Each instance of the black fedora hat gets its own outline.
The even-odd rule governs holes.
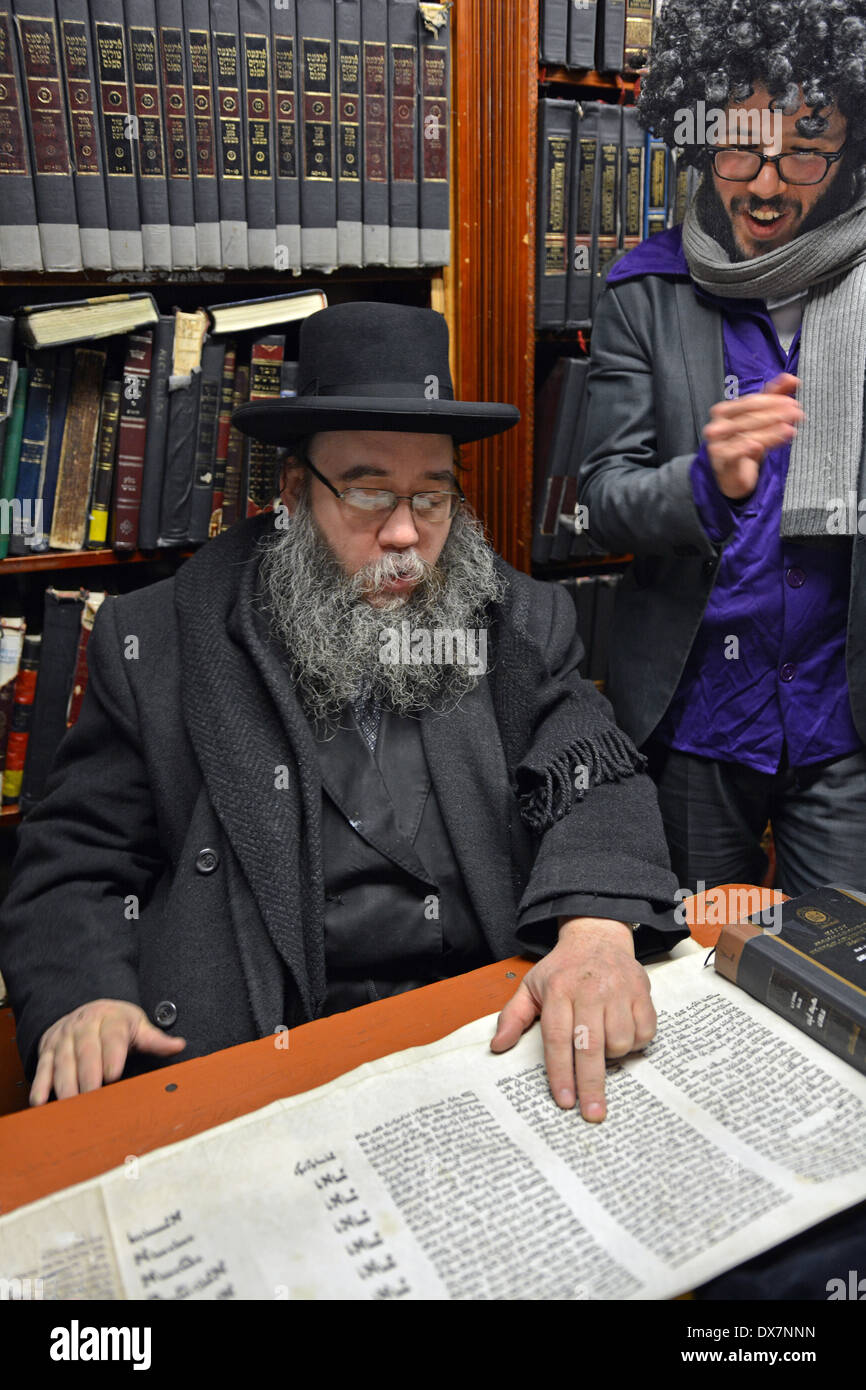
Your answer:
[[[355,302],[328,307],[308,317],[301,326],[297,396],[245,404],[233,413],[233,422],[241,432],[270,444],[287,444],[295,437],[320,431],[345,430],[383,430],[451,435],[457,443],[471,442],[503,432],[518,422],[521,414],[512,404],[455,402],[448,357],[449,338],[447,322],[437,311],[395,304]]]

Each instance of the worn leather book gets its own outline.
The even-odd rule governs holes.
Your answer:
[[[175,316],[172,369],[169,384],[169,416],[165,453],[158,546],[179,547],[186,542],[190,511],[197,436],[198,411],[200,395],[202,351],[208,323],[207,314],[202,310],[188,313],[178,310]]]
[[[860,1071],[866,1073],[866,894],[845,885],[827,885],[777,905],[746,921],[722,927],[714,955],[715,970]]]
[[[65,423],[49,544],[51,548],[77,550],[82,549],[87,522],[87,512],[97,439],[102,389],[106,360],[105,351],[79,347],[75,354],[72,385]]]

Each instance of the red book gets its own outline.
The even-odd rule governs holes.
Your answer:
[[[233,404],[234,382],[237,359],[237,353],[234,343],[228,343],[224,360],[217,430],[217,440],[214,467],[214,478],[210,535],[218,534],[221,523],[221,511],[223,503]]]
[[[115,470],[115,502],[112,526],[112,545],[115,550],[134,550],[137,545],[147,421],[147,409],[152,357],[153,333],[130,334],[123,375]]]
[[[81,626],[75,664],[75,668],[66,721],[67,727],[71,727],[78,719],[88,678],[87,655],[87,647],[97,611],[107,595],[104,591],[88,593],[81,614]]]

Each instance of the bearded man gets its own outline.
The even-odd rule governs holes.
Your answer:
[[[241,407],[235,423],[250,436],[292,448],[281,478],[280,504],[211,541],[171,579],[103,604],[88,645],[89,681],[81,715],[61,746],[46,796],[23,822],[11,889],[0,918],[0,967],[8,985],[33,1104],[74,1095],[125,1075],[252,1039],[531,949],[540,958],[503,1011],[492,1046],[507,1049],[540,1013],[549,1079],[557,1103],[595,1121],[604,1117],[604,1058],[645,1046],[656,1029],[647,975],[636,959],[684,936],[669,912],[676,900],[655,794],[640,757],[593,686],[577,675],[582,652],[570,600],[558,586],[535,583],[498,559],[463,506],[454,445],[500,433],[519,418],[513,406],[453,401],[446,320],[431,310],[351,303],[314,314],[301,328],[298,397]]]
[[[792,896],[833,880],[866,887],[866,587],[866,455],[863,430],[866,341],[866,7],[862,0],[666,0],[639,99],[643,122],[670,144],[705,127],[707,143],[681,146],[681,157],[704,173],[683,225],[652,238],[614,265],[593,326],[588,417],[580,486],[592,535],[607,549],[637,557],[617,596],[609,691],[619,722],[651,758],[676,875],[693,889],[731,881],[762,882],[768,866],[760,842],[769,818],[778,855],[776,885]]]

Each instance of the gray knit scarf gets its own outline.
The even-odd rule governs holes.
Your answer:
[[[797,237],[790,243],[743,262],[731,262],[723,248],[701,228],[692,200],[683,225],[683,247],[692,277],[705,291],[731,298],[775,299],[808,291],[803,319],[798,375],[803,383],[798,397],[806,415],[792,448],[783,504],[781,534],[786,540],[857,534],[857,517],[848,503],[858,492],[864,418],[864,374],[866,359],[866,191],[849,208],[828,223]]]

